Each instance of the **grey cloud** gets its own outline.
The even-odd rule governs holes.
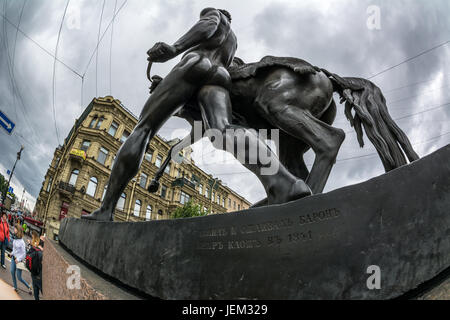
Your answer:
[[[192,25],[203,7],[212,6],[229,9],[233,17],[233,26],[239,41],[238,55],[249,62],[268,54],[299,57],[344,76],[369,76],[448,39],[450,24],[447,14],[450,4],[447,0],[425,1],[341,1],[337,2],[297,1],[159,1],[129,0],[115,20],[112,57],[112,93],[109,88],[110,29],[99,46],[98,83],[98,96],[112,94],[138,115],[148,95],[148,82],[145,77],[146,51],[157,41],[173,42]],[[30,143],[15,135],[10,137],[0,132],[0,164],[5,168],[11,167],[21,142],[25,144],[24,156],[17,171],[17,178],[33,196],[37,195],[55,147],[57,146],[52,112],[52,81],[53,59],[19,33],[15,58],[15,74],[25,105],[25,111],[14,97],[8,74],[3,32],[7,32],[9,50],[12,55],[15,36],[15,29],[0,19],[0,108],[18,123],[17,129]],[[77,71],[83,73],[96,45],[102,1],[95,0],[71,1],[70,6],[80,6],[80,29],[71,29],[65,24],[62,31],[58,57]],[[83,102],[80,106],[82,80],[58,62],[56,76],[56,117],[61,140],[65,138],[76,118],[96,94],[95,56],[85,76]],[[441,48],[377,77],[372,80],[386,92],[409,83],[434,79],[441,73],[450,74],[449,47]],[[20,28],[52,53],[55,49],[57,33],[66,1],[38,0],[27,0]],[[393,117],[400,117],[450,101],[449,90],[438,89],[433,94],[425,91],[436,89],[431,82],[386,93],[387,100],[391,102],[421,94],[417,97],[388,105]],[[333,170],[326,191],[369,179],[384,172],[377,157],[338,162]],[[447,107],[398,122],[414,142],[420,142],[449,131],[450,108]],[[253,174],[217,175],[223,181],[253,202],[264,197],[264,190]],[[354,135],[348,134],[338,158],[342,159],[374,152],[370,143],[362,150],[358,148]],[[366,26],[366,8],[373,3],[381,8],[381,30],[368,30]],[[245,170],[240,166],[200,163],[207,172],[240,172]],[[424,155],[450,141],[448,134],[437,140],[417,146],[419,153]],[[161,135],[170,138],[174,128],[190,128],[184,120],[173,118],[162,128]],[[7,14],[12,22],[17,23],[23,1],[9,0]],[[102,25],[102,34],[112,17],[115,0],[107,0]],[[154,73],[164,76],[179,59],[154,66]],[[347,131],[352,130],[345,119],[341,108],[335,125]],[[450,86],[449,77],[444,77],[440,86]],[[308,163],[313,162],[313,156],[308,154]],[[202,157],[198,154],[194,154],[194,161]],[[23,112],[27,113],[28,122],[24,120]],[[0,4],[0,9],[3,13],[4,0]],[[118,7],[124,2],[118,0]]]

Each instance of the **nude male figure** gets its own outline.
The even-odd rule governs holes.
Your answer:
[[[147,52],[151,62],[165,62],[185,52],[181,60],[161,82],[148,99],[142,111],[137,126],[119,150],[113,167],[106,192],[101,207],[93,213],[81,218],[95,220],[112,221],[117,201],[130,180],[137,174],[150,140],[167,120],[191,99],[196,97],[207,129],[217,129],[223,136],[223,150],[227,145],[235,144],[239,136],[229,129],[242,129],[232,124],[232,108],[228,91],[231,83],[230,75],[226,69],[231,63],[237,48],[237,39],[231,28],[231,17],[227,11],[207,7],[201,12],[199,21],[173,45],[160,42]],[[282,203],[309,195],[311,191],[305,183],[294,176],[279,163],[275,154],[255,135],[243,129],[241,134],[246,135],[246,153],[252,146],[270,156],[270,164],[263,164],[258,158],[256,164],[242,163],[245,167],[254,173],[262,183],[268,196],[269,204]],[[261,168],[277,162],[279,170],[273,175],[261,175]],[[236,151],[234,147],[228,150],[233,150],[233,156]]]

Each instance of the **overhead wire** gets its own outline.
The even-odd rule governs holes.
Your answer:
[[[98,95],[98,58],[99,50],[96,50],[96,67],[95,71],[96,89],[96,98]],[[97,43],[99,42],[100,36],[101,28],[103,17],[104,10],[105,6],[106,0],[103,0],[103,3],[100,18],[98,32]]]
[[[45,48],[40,44],[32,38],[15,24],[10,21],[3,13],[0,13],[0,16],[9,24],[13,27],[26,38],[32,42],[39,48],[48,55],[57,61],[69,70],[74,74],[80,78],[82,78],[82,75],[78,72],[72,67],[71,67],[66,63],[60,59],[56,57],[55,56],[55,55]]]
[[[446,45],[450,43],[450,40],[448,40],[444,42],[435,46],[420,53],[403,61],[385,69],[367,78],[369,80],[374,78],[380,75],[397,67],[413,60],[430,52]]]
[[[52,94],[52,105],[53,117],[56,135],[58,145],[60,142],[59,132],[58,130],[56,117],[56,109],[55,105],[56,95],[56,59],[58,55],[58,52],[61,34],[63,25],[69,4],[70,4],[70,0],[67,0],[63,15],[61,21],[57,38],[57,39],[54,57],[55,56],[53,67]]]
[[[118,0],[115,0],[115,4],[113,14],[113,21],[111,27],[111,34],[110,47],[109,66],[109,91],[111,96],[113,95],[112,92],[112,60],[113,42],[114,27],[115,17],[115,12],[116,14]]]

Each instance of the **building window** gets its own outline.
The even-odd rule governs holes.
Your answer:
[[[226,201],[226,199],[224,198],[222,198],[222,207],[225,207]]]
[[[238,204],[238,210],[240,210],[240,204]]]
[[[211,201],[214,202],[215,200],[215,193],[213,190],[212,195]]]
[[[48,193],[50,190],[53,179],[51,176],[48,181],[47,187],[46,190]]]
[[[203,193],[203,185],[201,184],[199,184],[199,190],[198,190],[200,195],[204,194]]]
[[[107,156],[109,152],[108,150],[102,147],[101,146],[99,152],[98,156],[97,161],[102,164],[105,165],[105,163]]]
[[[228,199],[228,208],[231,208],[231,199]]]
[[[164,185],[162,185],[161,190],[161,197],[164,199],[166,199],[167,189],[168,188]]]
[[[205,191],[205,195],[208,199],[210,196],[210,189],[208,188],[207,187]]]
[[[74,169],[71,174],[69,181],[69,184],[73,186],[77,185],[76,184],[79,173],[79,170],[78,169]]]
[[[236,209],[236,203],[237,202],[233,201],[233,208]]]
[[[170,174],[171,164],[169,163],[166,167],[164,171],[165,173],[169,175]]]
[[[140,216],[141,206],[142,204],[140,200],[138,198],[135,203],[134,212],[134,216],[138,217]]]
[[[98,118],[96,115],[92,120],[90,124],[89,123],[89,128],[94,128],[96,122]]]
[[[125,129],[121,137],[122,138],[120,140],[123,144],[129,136],[131,134],[126,130]]]
[[[102,202],[105,196],[106,191],[108,186],[106,185],[105,185],[101,200]]]
[[[117,130],[119,126],[119,124],[114,121],[113,121],[108,131],[108,135],[109,134],[114,137],[115,137]]]
[[[151,163],[152,162],[153,152],[154,151],[149,150],[145,155],[145,159],[149,162]]]
[[[146,219],[147,221],[151,220],[152,208],[152,206],[150,205],[147,206],[146,215]]]
[[[145,189],[146,187],[148,177],[145,173],[141,173],[140,180],[140,181],[139,185],[143,188]]]
[[[121,197],[119,199],[116,208],[122,211],[123,211],[125,206],[126,197],[126,193],[122,193]]]
[[[183,204],[187,204],[185,203],[189,202],[190,198],[191,197],[187,194],[183,192],[181,192],[180,199],[180,203]]]
[[[86,152],[87,152],[91,144],[91,142],[87,140],[83,140],[82,144],[80,149]]]
[[[155,162],[155,166],[158,168],[160,168],[162,163],[162,157],[159,155],[158,155],[156,160]]]
[[[97,129],[101,129],[100,128],[104,119],[103,117],[100,117],[95,128],[95,129],[99,130]]]
[[[91,196],[94,197],[95,197],[96,190],[97,188],[97,184],[98,182],[96,177],[91,177],[89,182],[88,185],[86,193]]]

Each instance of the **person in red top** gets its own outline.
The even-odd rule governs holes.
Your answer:
[[[5,269],[6,269],[5,262],[5,250],[10,239],[9,225],[7,220],[7,216],[6,212],[3,212],[2,215],[0,222],[0,237],[1,257],[1,267]]]

